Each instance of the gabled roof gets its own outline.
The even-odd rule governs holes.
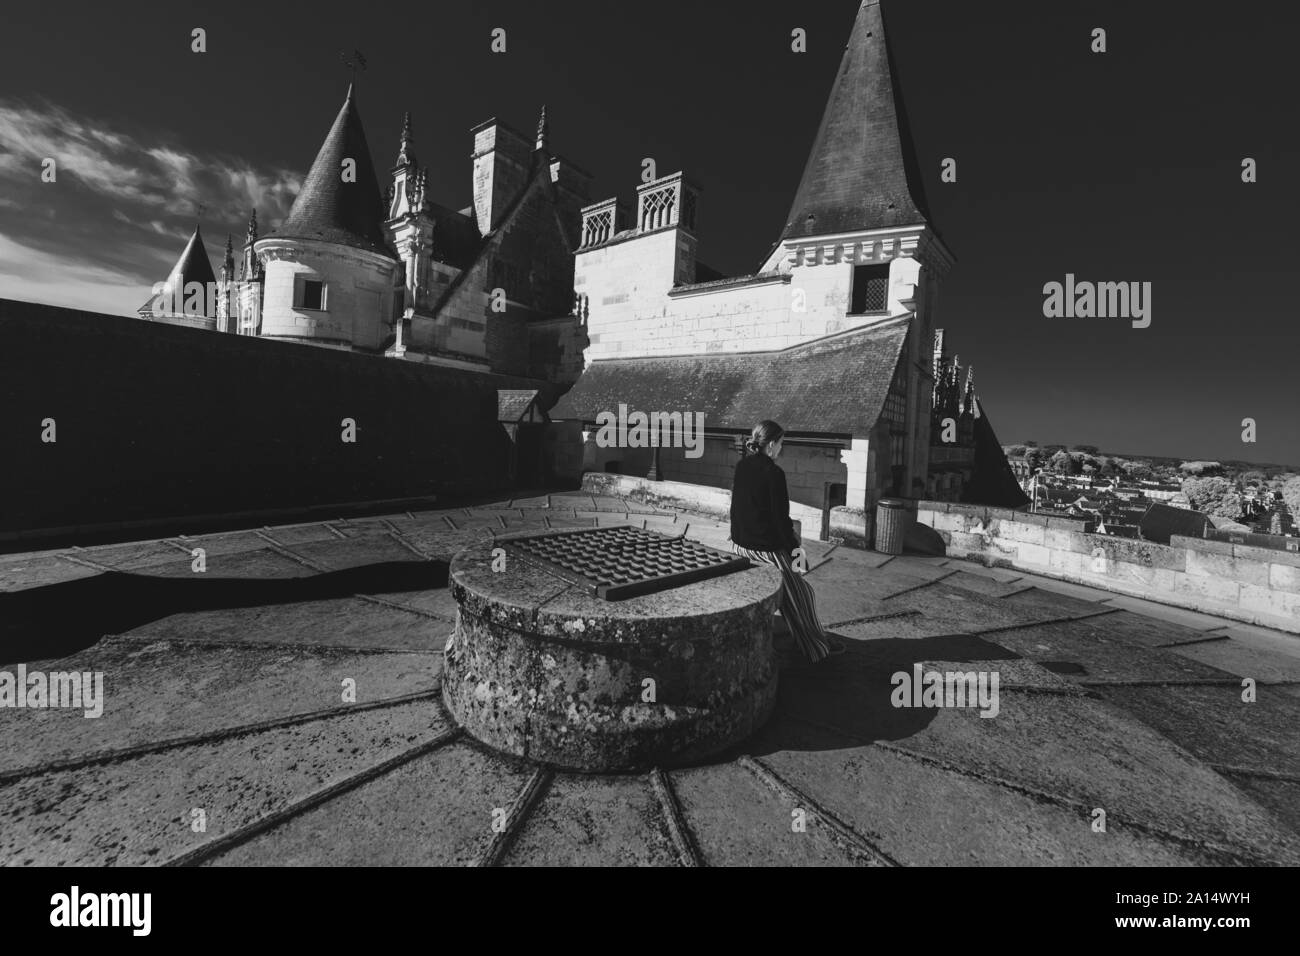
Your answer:
[[[929,217],[888,44],[879,0],[866,0],[861,4],[781,239],[877,229],[928,222]]]
[[[603,360],[594,361],[550,413],[551,420],[574,419],[592,422],[601,411],[617,412],[620,403],[627,403],[630,411],[703,412],[707,429],[750,430],[759,420],[774,419],[789,432],[866,436],[877,422],[904,348],[910,315],[777,351]]]
[[[287,217],[271,235],[276,238],[314,239],[366,250],[397,259],[380,226],[385,213],[374,167],[351,86],[348,95],[315,159]],[[355,181],[343,181],[343,159],[355,160]]]
[[[186,284],[197,282],[204,285],[204,302],[208,302],[206,285],[217,281],[201,235],[200,227],[197,225],[175,265],[165,281],[167,288],[166,295],[175,296],[183,306]],[[157,298],[151,295],[150,299],[137,311],[142,313],[151,312]]]

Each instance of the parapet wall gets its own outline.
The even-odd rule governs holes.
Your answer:
[[[1012,568],[1300,634],[1300,554],[1175,535],[1168,545],[1091,533],[1095,525],[1088,521],[970,505],[921,500],[917,514],[918,523],[929,526],[943,538],[948,556],[976,560],[988,566]]]
[[[507,487],[511,444],[497,417],[497,389],[547,386],[540,383],[327,349],[0,299],[0,447],[5,451],[0,471],[0,537],[54,529],[74,530],[177,518],[299,509],[350,502],[487,493]],[[355,441],[344,441],[344,419],[355,421]]]
[[[621,497],[668,509],[692,512],[728,522],[730,517],[731,489],[665,480],[652,480],[632,476],[594,472],[588,472],[583,475],[581,487],[585,491],[595,494]],[[816,540],[820,529],[821,511],[791,501],[790,514],[797,533],[803,539]]]

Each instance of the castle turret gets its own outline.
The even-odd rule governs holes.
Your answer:
[[[155,285],[151,297],[137,312],[142,318],[208,329],[216,329],[219,294],[217,282],[201,234],[200,228],[197,224],[179,258],[165,281]]]
[[[323,345],[378,350],[391,333],[400,289],[402,265],[382,229],[383,212],[381,194],[351,85],[346,97],[284,222],[270,235],[255,242],[255,253],[265,264],[265,286],[260,335]]]

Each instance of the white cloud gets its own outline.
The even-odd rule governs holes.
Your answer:
[[[35,188],[52,186],[40,180],[43,159],[54,158],[59,179],[70,177],[113,202],[158,214],[192,217],[198,203],[206,204],[213,217],[233,221],[245,220],[250,209],[258,207],[259,217],[268,222],[284,218],[300,185],[300,176],[285,169],[259,169],[240,157],[213,154],[201,155],[174,145],[145,144],[132,135],[74,115],[56,105],[46,103],[37,108],[14,100],[0,100],[0,178]]]

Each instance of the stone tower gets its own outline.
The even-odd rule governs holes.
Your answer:
[[[795,284],[843,291],[849,316],[914,314],[907,347],[907,421],[904,494],[924,480],[928,470],[931,389],[920,370],[933,362],[924,352],[933,344],[939,282],[950,269],[954,259],[932,225],[892,55],[881,0],[863,0],[780,238],[762,268],[792,273]],[[850,502],[857,500],[856,489],[850,488]]]

